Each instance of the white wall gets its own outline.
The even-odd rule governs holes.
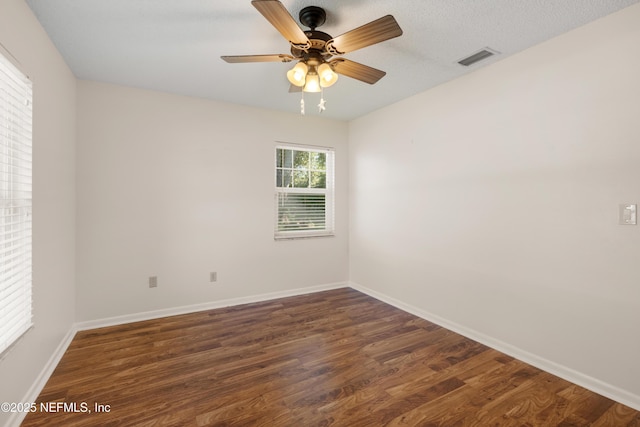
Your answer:
[[[348,282],[347,123],[276,112],[91,82],[78,82],[78,261],[77,320],[85,321],[244,297],[283,292],[314,286]],[[274,242],[274,141],[330,146],[336,149],[336,237]],[[158,276],[158,288],[148,288],[148,276]],[[209,283],[210,271],[218,272],[218,283]]]
[[[541,361],[575,370],[574,375],[640,407],[640,226],[618,226],[618,203],[640,203],[640,5],[634,6],[461,78],[351,122],[349,139],[350,203],[350,272],[352,282],[435,318],[439,318]]]
[[[0,9],[0,42],[20,63],[23,70],[33,81],[34,102],[33,107],[33,191],[34,203],[33,226],[33,271],[34,326],[0,363],[0,402],[21,402],[46,365],[49,359],[69,331],[74,320],[75,300],[75,78],[66,65],[23,0],[3,0]],[[4,425],[10,414],[0,412],[0,425]]]

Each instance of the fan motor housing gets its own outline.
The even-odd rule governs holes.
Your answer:
[[[316,28],[324,24],[326,20],[326,13],[323,8],[315,6],[306,6],[299,13],[299,22],[303,25],[311,29],[304,32],[311,45],[307,51],[291,46],[291,52],[294,57],[312,61],[316,59],[322,61],[328,59],[333,55],[326,50],[326,44],[333,38],[328,34],[321,31],[317,31]]]
[[[319,7],[315,6],[308,6],[299,11],[299,19],[302,24],[314,30],[318,27],[324,24],[326,20],[326,14],[325,10]]]
[[[311,44],[309,51],[315,51],[323,57],[328,58],[332,56],[325,48],[327,42],[333,38],[330,35],[321,31],[313,30],[305,31],[305,34],[309,40]],[[292,46],[291,51],[292,55],[297,58],[301,58],[305,55],[305,51]]]

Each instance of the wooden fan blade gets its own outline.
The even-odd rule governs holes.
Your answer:
[[[342,75],[362,81],[369,84],[374,84],[387,74],[386,72],[343,58],[337,58],[329,62],[329,63],[335,72]]]
[[[228,56],[221,56],[221,59],[229,63],[239,63],[262,62],[291,62],[294,58],[293,56],[284,54],[274,54],[270,55],[250,55]]]
[[[391,14],[383,17],[341,35],[331,40],[327,44],[327,50],[335,55],[339,55],[350,52],[400,36],[403,32],[396,20]]]
[[[295,85],[291,84],[289,88],[289,93],[298,93],[302,92],[303,88]]]
[[[302,30],[280,1],[276,0],[253,0],[252,4],[291,44],[300,47],[304,46],[305,49],[310,47],[310,41]]]

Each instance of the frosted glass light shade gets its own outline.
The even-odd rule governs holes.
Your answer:
[[[303,91],[308,92],[320,92],[321,90],[319,78],[318,74],[308,74],[306,80],[305,87],[304,85]]]
[[[320,80],[320,85],[324,88],[332,86],[338,79],[338,75],[333,71],[329,64],[323,62],[318,68],[318,73]]]
[[[292,69],[287,72],[287,77],[291,84],[300,87],[304,86],[308,69],[307,65],[302,62],[297,63]]]

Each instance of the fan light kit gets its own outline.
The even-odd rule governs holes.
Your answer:
[[[304,7],[299,14],[300,22],[311,30],[303,31],[279,0],[252,0],[252,5],[287,39],[291,46],[291,55],[287,54],[225,56],[220,57],[229,63],[264,62],[298,62],[286,74],[291,85],[290,92],[301,92],[301,113],[304,114],[304,92],[321,93],[321,99],[318,107],[320,112],[325,111],[325,102],[322,90],[336,83],[339,74],[370,84],[374,84],[387,74],[385,72],[341,57],[331,58],[400,36],[402,31],[394,17],[388,15],[357,28],[334,38],[316,28],[324,24],[327,15],[323,8],[313,6]]]

